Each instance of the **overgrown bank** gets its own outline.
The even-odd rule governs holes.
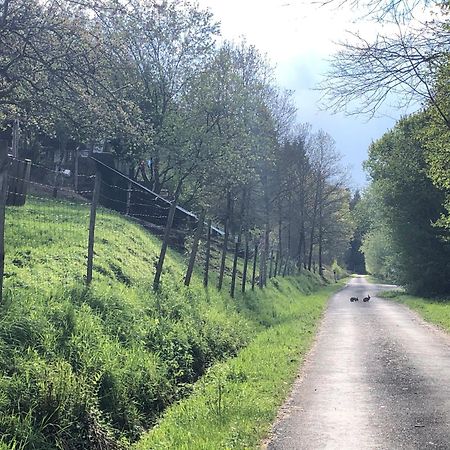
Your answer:
[[[248,346],[235,357],[217,365],[195,386],[194,392],[190,397],[170,408],[158,425],[133,447],[134,450],[179,449],[242,449],[259,448],[261,440],[266,437],[280,407],[292,385],[299,367],[312,343],[318,323],[327,301],[332,292],[336,290],[337,285],[325,287],[314,293],[307,291],[308,277],[303,276],[275,282],[270,288],[253,296],[257,301],[273,303],[273,315]],[[316,283],[310,280],[310,286]]]
[[[424,298],[410,295],[402,291],[388,291],[381,294],[385,298],[391,298],[406,305],[418,313],[427,321],[437,325],[450,333],[450,298]]]
[[[7,211],[5,299],[0,308],[0,434],[3,448],[30,449],[110,449],[126,447],[153,425],[167,407],[191,393],[194,383],[214,364],[239,354],[238,358],[213,370],[205,380],[215,379],[220,384],[222,369],[226,377],[249,382],[255,378],[251,369],[263,374],[251,359],[266,360],[266,371],[275,362],[284,375],[275,382],[268,378],[261,381],[268,398],[274,397],[278,403],[286,389],[277,385],[293,377],[298,361],[298,351],[309,342],[327,296],[327,289],[320,297],[299,295],[313,291],[321,285],[319,278],[308,272],[298,279],[275,280],[264,292],[259,290],[234,300],[212,288],[206,291],[202,288],[200,277],[196,277],[188,289],[182,285],[185,264],[181,255],[169,253],[163,275],[161,292],[153,294],[151,284],[159,242],[139,227],[114,214],[103,211],[99,213],[96,240],[93,283],[90,289],[83,288],[85,256],[85,233],[88,221],[88,206],[34,199],[21,208],[11,208]],[[255,399],[249,398],[241,405],[257,412],[258,398],[264,399],[258,387]],[[215,403],[213,394],[206,403],[217,408],[220,423],[224,403]],[[271,403],[271,413],[260,410],[262,421],[267,424],[275,409]],[[248,443],[250,438],[243,430],[243,440]],[[195,387],[194,402],[201,387]],[[248,361],[240,370],[239,361]],[[211,380],[199,385],[211,386]],[[260,435],[264,424],[253,437]]]

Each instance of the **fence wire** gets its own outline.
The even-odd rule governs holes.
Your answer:
[[[8,174],[8,189],[4,243],[6,251],[4,274],[4,289],[24,287],[42,290],[42,286],[67,286],[86,281],[89,228],[96,176],[92,173],[76,175],[29,162],[13,159]],[[100,180],[96,216],[93,261],[93,279],[114,279],[128,286],[136,284],[151,285],[161,244],[157,241],[150,245],[146,235],[146,230],[159,237],[164,235],[171,202],[117,172],[103,168]],[[197,217],[181,208],[177,208],[168,243],[183,254],[187,263],[198,222]],[[224,236],[215,228],[211,234],[209,269],[209,285],[217,285],[221,265]],[[205,271],[207,227],[205,223],[200,240],[195,262],[198,274]],[[232,275],[235,240],[229,239],[224,275],[224,289],[228,289]],[[243,274],[245,243],[241,242],[239,250],[236,277],[236,291],[240,290]],[[247,286],[251,284],[254,249],[251,243],[247,268]],[[124,227],[117,215],[125,216],[133,222]],[[180,272],[177,276],[181,281],[185,274]]]

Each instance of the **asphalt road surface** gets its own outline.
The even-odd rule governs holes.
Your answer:
[[[332,297],[314,346],[290,397],[280,412],[280,418],[274,426],[271,440],[266,446],[271,450],[306,449],[450,449],[450,336],[423,322],[416,314],[402,305],[376,297],[376,293],[387,289],[387,286],[368,284],[364,278],[354,278],[345,288]],[[372,298],[367,304],[360,300],[368,293]],[[352,296],[358,296],[360,301],[352,303],[348,300]]]

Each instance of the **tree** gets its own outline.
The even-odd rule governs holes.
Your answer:
[[[363,236],[367,230],[365,230],[366,226],[364,214],[368,214],[364,211],[360,211],[361,194],[359,190],[356,190],[349,204],[350,212],[354,226],[354,232],[350,243],[350,247],[346,253],[345,258],[345,264],[348,270],[354,273],[362,274],[366,273],[364,255],[361,251],[361,248]]]
[[[442,109],[433,89],[433,81],[436,75],[447,62],[448,43],[450,36],[448,29],[443,21],[425,23],[422,28],[410,28],[404,31],[402,25],[398,24],[398,33],[394,35],[379,35],[374,42],[368,41],[360,34],[354,34],[351,40],[341,44],[341,49],[332,59],[330,69],[321,87],[327,100],[327,106],[334,111],[345,111],[351,114],[366,114],[373,117],[386,100],[395,101],[399,107],[406,107],[412,104],[432,104],[446,124],[450,124],[448,115]]]
[[[418,114],[399,122],[393,130],[387,133],[371,146],[366,166],[373,181],[377,195],[377,201],[372,203],[376,209],[373,217],[378,218],[370,229],[369,235],[373,246],[375,237],[383,236],[388,237],[395,255],[393,266],[396,270],[390,270],[389,274],[395,272],[396,281],[406,286],[413,292],[423,294],[440,294],[450,292],[450,256],[449,235],[446,230],[433,225],[443,212],[443,193],[434,186],[426,174],[426,164],[425,151],[417,136],[417,132],[426,125],[423,114]],[[365,242],[363,248],[367,249],[371,247]],[[372,230],[382,230],[379,234]]]
[[[421,141],[426,149],[427,172],[432,181],[435,186],[443,191],[445,195],[444,205],[447,212],[442,215],[438,222],[439,225],[450,229],[450,128],[446,122],[442,120],[442,112],[446,117],[450,117],[450,57],[447,62],[440,70],[437,76],[434,86],[434,90],[439,106],[439,110],[435,105],[430,104],[425,113],[427,118],[427,126],[420,131],[420,135]]]
[[[180,102],[189,90],[193,81],[213,54],[215,37],[218,32],[218,27],[209,11],[201,10],[198,6],[182,0],[176,0],[160,3],[149,0],[133,0],[120,14],[108,12],[102,19],[105,34],[110,42],[111,58],[127,68],[134,93],[134,101],[138,104],[143,116],[143,120],[153,131],[153,144],[150,151],[151,163],[150,187],[159,193],[174,176],[177,171],[180,159],[185,159],[186,137]]]

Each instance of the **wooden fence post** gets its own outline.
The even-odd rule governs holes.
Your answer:
[[[255,286],[256,272],[257,260],[258,248],[258,244],[255,244],[254,253],[253,263],[252,280],[252,290],[254,290]]]
[[[75,148],[74,161],[74,188],[75,192],[78,192],[79,190],[79,155],[80,151],[78,145],[76,149]]]
[[[273,250],[271,250],[270,254],[269,271],[269,279],[272,278],[273,274]]]
[[[211,239],[211,227],[212,223],[211,219],[208,219],[208,225],[207,223],[208,228],[207,232],[206,251],[205,261],[204,274],[204,278],[203,282],[205,288],[208,286],[209,278],[209,267],[210,261]]]
[[[246,233],[245,238],[245,252],[244,263],[242,281],[242,293],[245,293],[246,286],[247,272],[248,266],[249,252],[249,248],[248,233]]]
[[[23,206],[26,202],[27,190],[30,178],[31,170],[31,160],[27,159],[22,162],[22,161],[17,160],[17,178],[15,181],[15,191],[13,195],[13,205],[18,206]]]
[[[86,282],[88,286],[92,280],[93,265],[94,247],[94,242],[95,228],[97,207],[99,199],[101,187],[102,176],[100,170],[97,168],[96,172],[94,190],[91,203],[90,218],[89,228],[88,251],[87,269]]]
[[[233,265],[232,274],[231,287],[230,294],[232,298],[234,298],[236,281],[237,265],[239,248],[239,244],[240,238],[236,236],[235,241],[235,247]]]
[[[0,140],[0,302],[3,298],[3,288],[4,266],[5,254],[4,237],[5,221],[6,203],[8,192],[8,168],[10,163],[8,155],[8,146],[6,140]]]
[[[130,180],[128,183],[127,193],[126,206],[126,215],[129,215],[130,211],[131,202],[132,184]]]
[[[221,262],[219,275],[218,286],[218,290],[221,290],[223,282],[225,268],[228,243],[229,235],[229,218],[227,218],[225,222],[225,231],[223,247],[222,252]]]
[[[276,277],[278,273],[279,259],[279,252],[280,251],[276,250],[275,261],[274,273],[274,277]]]
[[[15,119],[13,123],[12,136],[12,147],[11,149],[13,158],[18,158],[19,138],[20,140],[20,124],[18,119]]]
[[[184,285],[189,286],[191,279],[194,267],[196,255],[197,254],[199,241],[202,233],[205,217],[205,210],[202,210],[194,236],[193,244],[191,252],[188,266],[185,278]]]
[[[165,256],[167,249],[171,231],[172,225],[176,210],[178,200],[181,190],[182,182],[180,181],[177,186],[174,197],[174,199],[171,204],[166,225],[161,249],[159,259],[157,264],[155,276],[153,284],[153,289],[156,291],[159,287]]]
[[[28,159],[25,160],[26,164],[24,182],[24,186],[23,191],[24,199],[26,199],[26,195],[27,195],[30,183],[32,161]]]
[[[285,277],[287,275],[287,271],[289,262],[289,257],[286,257],[285,263],[282,276]]]

